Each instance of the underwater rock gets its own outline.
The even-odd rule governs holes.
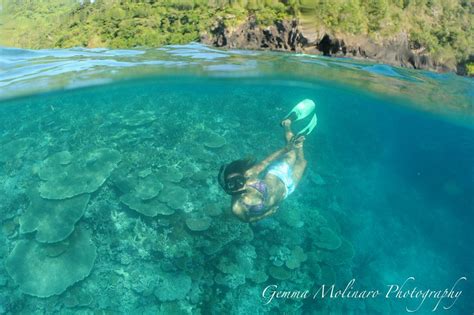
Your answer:
[[[269,273],[274,279],[279,280],[286,280],[290,279],[291,275],[291,272],[286,269],[287,268],[280,266],[282,267],[274,266],[270,266],[268,270]]]
[[[120,197],[120,201],[126,205],[131,209],[136,211],[146,216],[153,217],[157,216],[158,214],[165,215],[171,215],[175,213],[175,211],[169,207],[164,203],[160,202],[157,198],[147,200],[143,200],[135,196],[133,192],[124,195]]]
[[[92,269],[97,255],[96,248],[90,239],[89,233],[77,229],[69,238],[69,246],[57,256],[52,257],[50,249],[51,244],[42,244],[32,240],[20,240],[7,258],[6,263],[6,269],[9,274],[19,286],[21,291],[27,294],[38,297],[48,297],[54,295],[60,294],[73,284],[87,277]]]
[[[300,267],[301,263],[306,261],[307,260],[307,256],[304,252],[302,248],[298,246],[296,246],[291,252],[289,257],[285,262],[286,267],[290,269],[296,269]]]
[[[315,237],[314,242],[315,245],[321,248],[330,250],[334,250],[341,246],[341,242],[342,242],[338,235],[332,230],[329,228],[325,227],[321,227]]]
[[[185,205],[188,201],[189,194],[187,190],[179,186],[172,184],[166,184],[163,189],[160,193],[157,198],[162,202],[167,204],[171,208],[176,210],[180,210],[184,209]]]
[[[36,231],[36,240],[45,243],[49,243],[58,242],[68,237],[73,232],[76,222],[83,216],[90,197],[89,193],[62,200],[49,200],[41,198],[36,190],[30,190],[28,194],[29,195],[30,203],[25,213],[21,216],[19,221],[20,225],[20,232],[24,234]]]
[[[40,184],[39,189],[41,197],[48,199],[64,199],[76,196],[85,193],[91,193],[97,190],[105,181],[116,167],[121,160],[121,156],[118,150],[103,148],[88,152],[83,156],[75,156],[69,165],[63,165],[58,163],[56,166],[56,176],[49,178]],[[52,167],[48,163],[48,167]],[[38,173],[42,173],[41,169]]]
[[[218,134],[213,132],[207,132],[209,133],[205,133],[202,137],[202,142],[205,147],[214,149],[219,148],[225,145],[227,143],[226,142],[225,138]]]
[[[184,273],[165,273],[159,275],[157,288],[155,288],[154,295],[161,301],[167,301],[180,300],[185,298],[191,288],[191,278]]]
[[[210,225],[211,225],[212,219],[208,217],[203,217],[199,218],[187,218],[185,221],[187,227],[192,231],[204,231],[208,229],[209,229]]]
[[[344,264],[349,263],[355,254],[354,249],[351,243],[344,239],[342,239],[341,244],[336,250],[332,251],[320,250],[319,253],[319,260],[331,266],[335,266]]]

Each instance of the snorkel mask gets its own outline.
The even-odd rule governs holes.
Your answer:
[[[224,177],[225,169],[226,169],[226,165],[222,165],[220,169],[218,178],[220,186],[222,187],[227,194],[232,195],[236,195],[241,194],[245,192],[245,189],[241,189],[245,186],[246,180],[246,178],[241,174],[236,173],[228,175],[225,179]]]

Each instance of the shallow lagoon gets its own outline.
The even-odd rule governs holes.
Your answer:
[[[461,277],[456,289],[463,291],[450,310],[440,310],[455,300],[443,300],[436,310],[452,314],[472,312],[473,236],[471,229],[473,202],[474,151],[472,101],[473,81],[448,74],[435,74],[347,60],[267,52],[222,51],[195,44],[151,50],[87,50],[81,49],[42,51],[2,50],[0,84],[1,93],[0,114],[1,239],[0,312],[89,313],[93,310],[131,313],[229,313],[239,314],[276,312],[307,313],[399,314],[420,305],[420,298],[383,298],[390,284],[401,286],[409,277],[415,277],[404,289],[447,290]],[[309,167],[300,187],[287,199],[275,216],[252,225],[240,223],[229,214],[229,199],[218,187],[216,177],[220,164],[251,154],[261,159],[284,143],[279,120],[303,97],[316,100],[319,124],[305,144]],[[308,290],[313,294],[324,285],[342,289],[354,278],[354,290],[381,290],[382,297],[362,299],[324,298],[274,299],[268,304],[262,293],[267,286],[276,285],[283,290]],[[428,297],[417,313],[431,313],[438,300]]]

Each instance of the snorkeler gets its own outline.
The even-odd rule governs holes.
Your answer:
[[[260,220],[276,212],[281,202],[294,191],[301,179],[306,168],[307,162],[304,157],[303,146],[306,137],[314,128],[317,124],[317,117],[314,112],[315,106],[313,100],[305,99],[293,108],[287,116],[282,120],[281,125],[284,129],[286,142],[285,146],[270,155],[258,164],[252,158],[237,160],[221,167],[218,177],[219,183],[226,193],[232,196],[231,207],[233,213],[241,220],[245,222],[252,222]],[[291,130],[291,123],[305,118],[312,114],[313,115],[308,125],[295,135]]]

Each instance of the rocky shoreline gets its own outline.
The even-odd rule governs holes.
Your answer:
[[[334,34],[323,30],[317,31],[310,30],[296,20],[276,21],[273,25],[265,27],[259,26],[253,17],[249,17],[247,21],[236,27],[227,27],[222,19],[216,21],[208,33],[201,34],[200,39],[202,43],[217,47],[247,49],[283,51],[341,57],[349,57],[357,59],[366,59],[374,61],[408,68],[430,70],[440,72],[455,72],[465,76],[465,68],[462,64],[440,63],[435,60],[424,50],[410,42],[406,33],[402,33],[392,40],[381,43],[377,43],[366,37],[350,35]]]

